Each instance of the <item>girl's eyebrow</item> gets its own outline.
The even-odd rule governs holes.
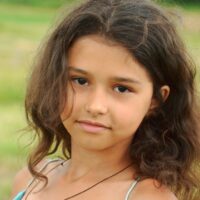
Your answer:
[[[112,80],[116,82],[121,82],[130,83],[137,84],[141,85],[142,83],[138,80],[132,78],[122,77],[112,77]],[[89,73],[86,71],[82,69],[76,67],[68,66],[69,71],[73,71],[84,74],[84,75],[88,75]]]
[[[118,77],[113,77],[113,80],[117,82],[121,82],[130,83],[137,84],[141,85],[142,83],[138,80],[132,78]]]
[[[69,71],[73,71],[81,73],[85,75],[89,74],[89,73],[82,69],[76,67],[68,66]]]

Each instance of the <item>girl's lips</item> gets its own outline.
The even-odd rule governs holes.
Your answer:
[[[109,129],[109,128],[102,124],[94,122],[84,121],[77,121],[79,125],[81,128],[82,129],[87,132],[94,133],[98,133],[106,130]]]

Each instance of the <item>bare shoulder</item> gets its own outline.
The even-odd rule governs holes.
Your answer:
[[[135,189],[134,194],[132,197],[132,199],[137,200],[147,200],[145,199],[152,200],[178,200],[177,198],[172,191],[165,186],[159,186],[159,183],[156,181],[152,179],[147,179],[140,181]]]
[[[16,174],[16,175],[14,179],[11,193],[11,197],[14,197],[18,193],[23,190],[26,189],[26,188],[31,180],[33,179],[33,177],[29,170],[27,166],[23,168]],[[38,167],[38,169],[42,167],[40,166],[43,166],[45,162],[48,162],[45,160],[41,161],[36,167],[36,170]]]
[[[32,176],[28,169],[28,167],[25,167],[19,171],[16,175],[14,179],[12,188],[11,197],[13,197],[19,192],[23,190],[27,187],[28,182],[32,179]]]
[[[13,197],[17,195],[20,191],[25,190],[30,182],[31,181],[33,180],[33,176],[32,175],[28,169],[28,167],[25,167],[19,171],[16,175],[14,179],[13,184],[11,195],[11,197]],[[45,174],[53,169],[59,164],[63,162],[63,160],[59,159],[44,159],[36,166],[36,170]]]

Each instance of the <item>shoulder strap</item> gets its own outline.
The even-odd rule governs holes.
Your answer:
[[[123,200],[128,200],[132,191],[140,180],[140,177],[137,177],[133,182],[130,187],[126,194],[125,199]]]
[[[42,166],[40,170],[39,171],[39,172],[43,172],[47,167],[50,163],[61,161],[63,162],[58,162],[60,163],[56,165],[48,171],[47,172],[45,175],[46,175],[52,171],[56,168],[61,165],[65,162],[65,160],[59,159],[50,159],[43,165],[45,166]],[[34,177],[28,184],[25,190],[24,191],[25,199],[27,199],[27,198],[37,185],[37,182],[36,181],[38,180]],[[32,186],[32,183],[33,185],[35,181],[36,183],[29,191],[28,189]]]
[[[25,191],[22,191],[18,193],[12,200],[22,200],[23,196],[25,195]]]
[[[48,159],[46,163],[45,161],[45,164],[37,171],[40,173],[44,171],[49,165],[50,164],[54,162],[62,161],[65,162],[63,160],[59,158],[60,159]],[[31,186],[36,179],[35,177],[31,179],[28,184],[26,188],[26,190]],[[48,170],[47,174],[59,166],[61,163],[60,163],[54,167],[49,171]]]

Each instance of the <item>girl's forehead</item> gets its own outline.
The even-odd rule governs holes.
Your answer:
[[[89,47],[91,47],[95,50],[93,47],[97,47],[97,46],[102,48],[103,49],[109,48],[114,50],[115,49],[120,49],[125,52],[128,53],[128,51],[121,45],[116,42],[114,42],[104,37],[99,35],[93,34],[94,35],[89,35],[83,36],[75,40],[69,49],[69,53],[75,49],[84,50],[89,49]]]
[[[102,36],[96,35],[87,35],[89,36],[84,36],[76,40],[71,47],[68,52],[68,59],[70,60],[75,57],[77,59],[75,60],[82,59],[84,55],[85,56],[90,57],[90,60],[94,60],[101,57],[105,58],[100,62],[114,62],[116,61],[121,63],[121,62],[125,63],[132,62],[133,60],[139,64],[139,63],[134,57],[126,48],[119,44],[115,42],[111,41],[107,39]]]
[[[94,41],[98,43],[101,43],[108,46],[120,46],[120,44],[119,43],[107,38],[106,37],[106,36],[98,34],[90,34],[88,35],[82,36],[76,39],[73,43],[74,44],[78,42],[80,43],[81,42],[88,41],[86,42],[90,41]]]
[[[91,35],[82,37],[75,41],[71,48],[69,49],[68,56],[68,66],[74,67],[86,72],[91,73],[106,74],[118,76],[118,77],[122,76],[133,76],[150,81],[151,81],[149,75],[144,66],[141,65],[127,49],[120,45],[116,43],[111,42],[100,36],[96,35]]]

